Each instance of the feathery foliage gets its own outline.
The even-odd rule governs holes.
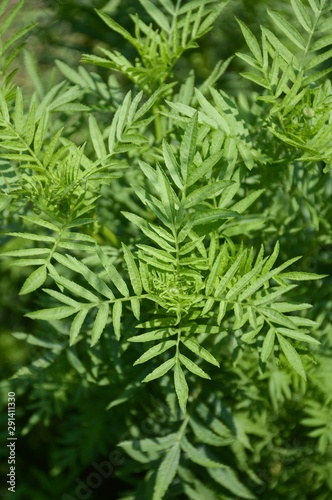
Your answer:
[[[59,82],[47,91],[31,54],[25,53],[27,71],[34,79],[36,90],[30,100],[15,82],[15,70],[10,70],[23,46],[19,41],[34,26],[28,26],[13,34],[9,29],[24,3],[11,8],[7,0],[0,1],[1,31],[0,139],[2,243],[1,261],[6,272],[16,265],[19,282],[17,292],[27,326],[25,331],[12,331],[14,338],[39,348],[32,361],[12,375],[10,383],[32,412],[21,434],[28,435],[36,425],[51,426],[54,418],[70,417],[69,424],[52,447],[52,477],[67,475],[69,483],[57,485],[57,495],[64,499],[75,489],[75,478],[98,456],[104,456],[114,445],[129,457],[114,473],[130,489],[117,497],[125,499],[153,498],[228,499],[280,498],[287,490],[304,499],[308,493],[324,500],[332,491],[329,467],[332,463],[331,394],[328,387],[331,348],[328,252],[331,246],[331,83],[328,76],[331,69],[330,2],[323,0],[291,0],[292,18],[273,10],[267,11],[275,30],[262,27],[259,39],[243,21],[237,20],[249,51],[236,54],[250,70],[241,72],[248,91],[230,97],[218,83],[230,61],[219,62],[207,80],[200,83],[192,70],[181,83],[174,76],[174,67],[187,51],[199,48],[198,40],[210,31],[228,3],[209,0],[184,2],[139,0],[151,22],[132,15],[133,35],[102,9],[96,12],[106,28],[120,35],[139,55],[131,61],[121,51],[100,47],[101,56],[84,55],[77,70],[58,60]],[[319,455],[312,472],[307,443],[312,443]],[[86,63],[111,71],[109,79],[85,68]],[[283,459],[289,455],[295,460],[283,471]],[[45,494],[51,492],[40,475],[38,479]],[[132,83],[125,90],[120,75]],[[266,462],[274,473],[263,475]],[[150,437],[141,423],[150,422]],[[307,265],[314,254],[316,268]],[[25,485],[19,486],[22,499]],[[138,473],[141,482],[132,479]]]

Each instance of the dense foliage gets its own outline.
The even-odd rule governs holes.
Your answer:
[[[22,2],[0,1],[1,24],[0,161],[2,347],[8,352],[1,388],[4,406],[8,391],[16,391],[20,455],[17,467],[17,498],[106,499],[267,499],[326,500],[332,496],[332,351],[330,254],[332,246],[332,145],[332,89],[329,77],[332,52],[332,4],[326,0],[289,0],[268,11],[266,21],[254,34],[243,18],[236,21],[245,43],[235,57],[209,65],[217,52],[199,69],[212,41],[213,25],[226,30],[230,12],[226,1],[202,0],[138,0],[135,13],[122,26],[120,2],[100,3],[91,26],[104,26],[92,44],[93,29],[86,33],[86,49],[77,68],[69,57],[55,62],[57,70],[49,72],[49,60],[44,77],[32,52],[23,51],[28,90],[21,72],[16,74],[25,40],[35,25],[22,26]],[[58,23],[64,11],[58,3]],[[240,76],[229,68],[241,68]]]

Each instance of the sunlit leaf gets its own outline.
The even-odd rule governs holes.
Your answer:
[[[101,304],[98,310],[93,326],[91,333],[91,346],[95,345],[96,343],[99,339],[106,325],[108,319],[109,311],[109,304],[106,302]]]

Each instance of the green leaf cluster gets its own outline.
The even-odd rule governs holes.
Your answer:
[[[59,429],[51,449],[52,478],[68,474],[68,484],[58,486],[59,496],[73,490],[74,478],[112,447],[130,457],[113,473],[131,490],[118,498],[254,499],[279,498],[289,490],[304,499],[309,494],[323,500],[332,492],[331,478],[331,289],[329,252],[332,244],[331,181],[331,86],[328,63],[331,56],[330,2],[323,0],[291,0],[292,15],[267,11],[276,32],[262,25],[259,39],[243,21],[237,20],[250,54],[238,53],[239,59],[252,69],[242,72],[245,91],[230,96],[219,82],[231,59],[218,63],[204,82],[191,70],[181,83],[173,75],[174,66],[209,32],[219,15],[227,22],[226,2],[139,0],[151,23],[132,15],[133,34],[102,10],[96,11],[110,33],[120,34],[138,53],[133,61],[123,51],[100,47],[102,56],[84,55],[81,63],[103,67],[100,73],[57,60],[58,80],[50,89],[37,69],[33,56],[25,52],[26,69],[36,89],[30,97],[9,68],[23,46],[15,44],[30,31],[31,25],[13,34],[8,31],[23,4],[10,8],[8,0],[0,1],[1,29],[0,152],[1,268],[4,272],[1,300],[6,303],[5,285],[12,280],[21,324],[12,337],[33,351],[30,361],[13,373],[9,383],[27,403],[30,414],[21,433],[27,435],[41,425],[48,429],[68,418],[68,427]],[[319,456],[312,467],[311,450]],[[44,491],[51,491],[38,475]]]

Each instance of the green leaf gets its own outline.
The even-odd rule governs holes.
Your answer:
[[[126,95],[120,108],[118,108],[119,114],[117,119],[116,128],[116,136],[118,141],[121,141],[126,125],[127,127],[128,121],[128,116],[131,104],[131,91],[129,91]]]
[[[261,50],[256,38],[248,27],[242,22],[238,19],[237,20],[237,21],[241,29],[243,35],[250,50],[254,56],[257,61],[262,65],[263,64],[263,60]]]
[[[9,232],[8,235],[22,238],[34,241],[42,241],[54,243],[55,239],[56,238],[40,234],[27,233],[13,232]]]
[[[313,43],[310,48],[312,53],[313,52],[314,52],[330,45],[332,45],[332,35],[327,35],[320,38]]]
[[[71,81],[76,85],[78,85],[84,88],[88,85],[85,79],[76,71],[71,68],[71,67],[60,60],[55,60],[56,65],[60,71],[67,79]]]
[[[184,492],[187,496],[185,497],[191,500],[200,500],[204,498],[206,500],[216,500],[216,496],[214,492],[201,481],[197,479],[195,475],[189,472],[188,469],[184,470],[185,469],[179,469],[179,475],[183,480],[183,484]]]
[[[258,328],[257,327],[257,322],[256,313],[252,307],[250,306],[248,306],[247,309],[249,322],[251,327],[254,329]]]
[[[244,291],[238,298],[239,301],[242,301],[246,299],[258,290],[265,283],[269,281],[273,277],[279,274],[284,269],[289,266],[293,263],[297,261],[301,257],[296,257],[287,261],[278,267],[272,270],[259,278]],[[265,271],[263,267],[262,273]],[[267,260],[267,265],[269,262]]]
[[[24,0],[19,0],[16,4],[12,5],[9,12],[7,16],[1,20],[1,22],[0,33],[3,34],[7,31],[11,24],[13,23],[17,16],[17,14],[24,4]],[[5,2],[4,6],[6,7],[8,4]]]
[[[242,263],[244,258],[246,257],[246,252],[244,251],[238,255],[235,261],[222,278],[215,293],[215,297],[220,297],[231,280],[232,279]]]
[[[17,86],[16,93],[15,108],[13,118],[14,123],[16,131],[20,134],[22,133],[24,127],[24,123],[23,112],[24,114],[23,105],[23,98],[21,89]]]
[[[305,70],[309,70],[321,64],[332,57],[332,49],[330,49],[314,57],[311,57],[305,65]]]
[[[273,306],[274,309],[280,312],[289,312],[312,308],[312,304],[303,303],[301,304],[296,303],[292,304],[285,302],[275,302]],[[294,288],[297,285],[293,285]],[[285,292],[287,291],[286,289]]]
[[[321,16],[321,18],[318,23],[318,25],[317,27],[319,32],[331,31],[332,24],[332,20],[331,16],[327,16],[325,17]],[[324,0],[323,0],[324,2],[326,1]]]
[[[270,328],[267,334],[265,335],[261,352],[261,358],[264,363],[265,363],[270,356],[272,352],[274,346],[275,338],[275,330],[274,328]]]
[[[145,290],[150,291],[149,289],[149,285],[147,281],[147,276],[143,277],[142,274],[143,267],[141,266],[142,262],[143,261],[150,265],[152,267],[156,269],[172,272],[174,272],[174,266],[158,261],[154,258],[148,256],[140,252],[139,257],[141,262],[140,263],[142,282]],[[148,272],[149,272],[148,268],[144,269]]]
[[[123,441],[117,444],[126,450],[131,448],[132,449],[138,449],[145,453],[157,451],[162,451],[168,449],[174,445],[177,440],[177,433],[172,433],[166,436],[142,439],[135,439],[132,441]]]
[[[208,157],[200,166],[196,167],[192,166],[191,170],[188,176],[187,185],[188,187],[196,183],[200,179],[204,177],[207,173],[211,172],[213,167],[216,165],[223,155],[223,151],[214,154]]]
[[[211,380],[211,377],[191,360],[185,356],[180,353],[179,358],[182,364],[191,372],[200,377]]]
[[[316,15],[318,14],[319,16],[320,12],[320,9],[318,5],[317,4],[317,0],[308,0],[309,3],[313,11]]]
[[[140,301],[137,297],[133,297],[130,299],[131,307],[131,308],[136,319],[139,320],[140,318]]]
[[[75,342],[80,332],[88,312],[90,310],[86,308],[79,311],[72,322],[70,329],[69,336],[69,345],[72,346]]]
[[[10,117],[8,108],[7,103],[2,93],[0,93],[0,107],[1,113],[3,116],[2,120],[5,120],[8,124],[10,121]]]
[[[0,4],[0,16],[2,16],[5,12],[8,6],[10,0],[2,0]],[[24,3],[21,3],[21,7],[23,4]]]
[[[35,59],[29,51],[24,51],[24,65],[29,78],[39,98],[42,99],[44,96],[44,91],[43,84],[41,80],[36,61]]]
[[[105,328],[108,318],[109,312],[109,303],[105,302],[98,307],[98,311],[95,319],[91,333],[91,347],[95,345],[99,339],[102,333]]]
[[[67,90],[65,92],[61,93],[57,96],[49,103],[48,108],[51,111],[67,111],[65,110],[71,111],[71,104],[67,109],[67,105],[73,101],[80,98],[84,92],[76,86],[75,87],[71,87]],[[77,109],[82,110],[81,105]],[[75,102],[74,111],[77,106]],[[87,109],[84,105],[83,109]]]
[[[142,382],[148,382],[160,377],[161,377],[167,373],[175,364],[175,358],[171,358],[166,361],[161,365],[155,369],[149,374],[144,378]]]
[[[176,8],[172,1],[173,0],[159,0],[159,2],[171,16],[173,16],[177,13]],[[179,11],[178,12],[179,14]]]
[[[241,76],[249,80],[266,89],[269,89],[270,86],[268,80],[264,77],[255,73],[249,72],[240,72]]]
[[[45,111],[44,111],[36,129],[35,136],[34,134],[33,148],[36,155],[39,155],[40,152],[43,145],[43,144],[47,122],[47,115]]]
[[[282,350],[285,356],[289,363],[296,372],[306,381],[306,374],[303,366],[302,361],[300,356],[292,345],[281,335],[277,332],[277,337]]]
[[[241,291],[244,288],[254,279],[256,275],[260,273],[266,261],[266,259],[263,260],[256,265],[255,265],[253,269],[247,273],[242,276],[236,283],[228,292],[226,295],[226,300],[233,300]]]
[[[58,274],[50,273],[50,274],[54,281],[59,284],[63,286],[73,293],[80,297],[85,298],[89,302],[96,305],[99,301],[98,297],[88,290],[80,285]]]
[[[74,351],[69,349],[66,349],[66,355],[68,360],[70,364],[82,377],[86,374],[87,370]]]
[[[196,408],[199,415],[206,425],[208,427],[221,437],[228,439],[234,439],[233,433],[231,431],[223,422],[216,417],[213,408],[210,408],[201,402]],[[232,422],[233,418],[230,414],[230,420],[228,420],[228,424],[233,428],[234,427]],[[226,409],[225,416],[227,419],[226,414],[227,410]]]
[[[261,190],[256,190],[251,193],[243,198],[238,202],[234,204],[231,208],[238,213],[241,214],[257,200],[261,195],[265,190],[266,189],[259,189]]]
[[[154,346],[149,349],[135,361],[134,365],[140,364],[145,362],[155,357],[176,345],[177,342],[174,340],[166,340]]]
[[[233,303],[233,308],[235,317],[235,321],[233,324],[233,329],[236,330],[240,329],[248,320],[248,316],[245,314],[243,314],[243,309],[241,304],[237,302]]]
[[[80,308],[86,305],[81,303],[80,303],[68,296],[56,290],[44,288],[42,290],[52,297],[61,302],[67,305],[71,306],[75,308]]]
[[[105,159],[107,155],[106,149],[102,134],[100,130],[97,122],[93,115],[89,115],[89,125],[90,135],[92,142],[94,148],[98,159]]]
[[[183,137],[180,148],[180,168],[185,185],[188,175],[192,169],[191,167],[196,151],[197,136],[198,132],[197,126],[198,116],[197,112],[195,112],[191,119]]]
[[[306,8],[301,1],[302,0],[291,0],[291,4],[294,11],[298,20],[306,32],[311,33],[312,29],[312,21],[310,16]]]
[[[205,360],[206,361],[218,367],[221,365],[219,363],[211,353],[194,340],[189,338],[185,338],[181,337],[181,342],[189,349],[198,356]]]
[[[121,326],[122,306],[122,302],[119,300],[114,302],[112,313],[112,319],[115,336],[116,336],[117,340],[120,340],[121,331]]]
[[[213,291],[219,279],[219,272],[220,264],[225,257],[226,253],[226,246],[224,245],[218,255],[213,264],[205,286],[205,292],[208,297]]]
[[[45,265],[45,259],[41,258],[43,259],[22,259],[11,262],[11,265],[18,266],[18,267],[35,266]]]
[[[164,140],[162,145],[163,151],[163,155],[167,169],[173,180],[175,184],[179,189],[183,189],[184,187],[183,181],[181,177],[181,174],[180,169],[173,152],[170,145]]]
[[[273,303],[271,307],[265,307],[259,306],[257,309],[260,314],[264,316],[271,322],[276,323],[289,328],[291,329],[295,329],[296,327],[295,323],[293,321],[293,317],[282,314],[276,310],[273,309]]]
[[[257,70],[260,71],[261,69],[261,65],[252,57],[246,54],[245,54],[238,52],[235,55]]]
[[[225,465],[212,460],[208,457],[203,449],[198,449],[191,445],[189,441],[185,437],[182,439],[181,446],[182,450],[186,453],[191,461],[200,465],[204,467],[215,468],[224,468]]]
[[[161,10],[157,7],[149,0],[139,0],[141,4],[150,16],[157,24],[160,28],[161,28],[167,33],[171,32],[171,27],[168,19]]]
[[[230,210],[219,208],[215,208],[217,209],[212,209],[195,213],[192,217],[191,220],[193,226],[205,225],[225,219],[233,218],[238,216],[237,212]]]
[[[163,172],[160,167],[157,167],[157,180],[158,194],[161,200],[162,204],[154,202],[155,207],[162,209],[162,213],[166,215],[167,220],[172,221],[174,214],[174,207],[176,196],[174,192],[168,179]],[[149,206],[152,208],[151,202]],[[151,196],[151,200],[153,199]]]
[[[59,231],[59,227],[52,223],[40,217],[33,215],[27,216],[21,215],[21,219],[22,219],[28,222],[31,222],[31,224],[37,224],[37,226],[45,227],[45,228],[55,232],[58,233]]]
[[[143,334],[133,336],[128,339],[129,342],[145,342],[157,340],[161,339],[165,339],[168,337],[176,334],[176,330],[173,330],[169,328],[166,329],[162,328],[163,329],[149,331]]]
[[[159,228],[151,224],[148,225],[153,229],[151,231],[150,229],[145,227],[141,227],[142,232],[149,238],[163,249],[164,251],[174,253],[176,252],[176,248],[174,244],[174,248],[165,241],[165,233],[166,233],[163,229],[159,227]]]
[[[275,23],[286,36],[296,45],[305,52],[305,48],[306,44],[302,36],[294,26],[284,19],[284,17],[278,13],[268,9],[268,13],[272,19]]]
[[[176,320],[174,316],[168,315],[170,316],[153,317],[149,320],[136,326],[138,327],[137,328],[149,329],[150,328],[157,328],[161,327],[170,328],[176,326]]]
[[[188,326],[182,326],[181,329],[182,330],[187,333],[192,333],[197,334],[204,333],[208,335],[213,335],[219,333],[221,333],[220,330],[219,326],[209,325],[202,325],[195,323]]]
[[[241,340],[244,342],[251,342],[258,334],[262,328],[263,326],[263,324],[241,336]]]
[[[204,307],[202,311],[202,316],[206,315],[212,308],[213,307],[215,303],[215,299],[210,297],[206,301]]]
[[[297,69],[299,65],[297,60],[294,55],[271,31],[264,27],[262,27],[262,32],[266,37],[270,43],[272,48],[276,51],[275,56],[280,55],[287,64],[290,72],[292,70],[292,66]],[[291,67],[289,62],[293,62]]]
[[[141,118],[146,114],[148,113],[155,103],[173,87],[173,86],[172,82],[171,84],[162,85],[147,99],[137,111],[135,115],[135,121],[139,120]],[[148,122],[146,123],[150,123],[150,118],[147,118]]]
[[[279,79],[280,66],[279,55],[277,51],[274,56],[270,73],[269,78],[271,86],[277,86]],[[275,92],[275,96],[260,96],[260,99],[264,98],[266,99],[270,99],[271,104],[275,104],[276,100],[276,94]],[[284,72],[283,76],[286,76],[284,75],[288,71]]]
[[[29,344],[31,345],[35,345],[47,348],[48,349],[62,349],[64,344],[52,342],[47,340],[40,339],[31,334],[27,334],[23,332],[13,332],[12,334],[16,339],[23,340]]]
[[[222,11],[226,6],[228,2],[226,1],[220,1],[213,10],[211,10],[209,14],[206,17],[200,26],[198,31],[197,36],[200,37],[206,34],[211,28],[216,20],[219,16]]]
[[[200,237],[199,238],[196,234],[194,241],[190,241],[184,245],[180,247],[180,251],[179,252],[181,256],[183,256],[193,251],[194,249],[199,248],[199,246],[204,239],[204,236]],[[179,239],[178,241],[180,242],[187,237],[190,232],[191,224],[188,228],[184,228],[184,233],[179,233]],[[183,234],[186,233],[185,235]]]
[[[227,309],[227,301],[220,301],[217,320],[218,325],[220,325],[222,320],[224,317],[226,313]]]
[[[231,181],[227,181],[223,180],[221,181],[216,181],[211,184],[196,189],[189,194],[186,198],[184,203],[186,209],[197,206],[200,203],[208,199],[216,196],[221,193],[222,190],[234,183]]]
[[[219,469],[212,468],[208,470],[209,475],[218,483],[222,485],[225,489],[229,491],[237,497],[250,500],[254,500],[256,498],[238,479],[234,471],[229,467],[225,466]]]
[[[231,133],[229,126],[224,116],[218,112],[214,106],[204,97],[198,89],[195,89],[196,96],[203,110],[206,114],[209,121],[213,120],[215,123],[215,125],[228,135],[232,134]]]
[[[110,279],[119,291],[124,297],[129,297],[130,294],[127,286],[125,282],[119,273],[113,265],[110,260],[102,251],[99,246],[97,248],[97,253],[102,264],[108,275]]]
[[[81,251],[82,252],[95,252],[95,245],[88,245],[77,242],[60,241],[57,246],[59,247],[57,248],[62,248],[68,250],[73,250],[77,252]]]
[[[33,257],[35,256],[49,254],[51,249],[47,248],[30,248],[28,249],[14,250],[6,252],[4,252],[0,254],[1,256],[10,257]]]
[[[321,344],[320,343],[320,342],[314,338],[310,336],[305,334],[305,333],[298,330],[292,330],[282,327],[276,328],[277,332],[278,332],[284,336],[286,336],[299,341],[306,342],[317,345]]]
[[[288,113],[292,112],[295,107],[304,97],[306,95],[307,89],[303,88],[299,93],[299,89],[301,88],[302,82],[302,77],[299,77],[285,97],[282,102],[282,111],[285,117]]]
[[[96,244],[96,240],[90,236],[84,233],[74,232],[66,230],[62,232],[62,238],[65,240],[83,241],[88,243],[92,243],[95,248]],[[94,219],[82,219],[80,218],[71,223],[66,226],[68,228],[72,227],[81,226],[85,224],[90,224],[94,222]]]
[[[77,309],[73,307],[67,306],[58,307],[45,309],[25,314],[27,315],[24,315],[32,319],[36,319],[52,321],[66,318],[76,313]]]
[[[304,317],[294,316],[293,315],[289,317],[291,318],[293,324],[297,326],[303,326],[311,328],[316,327],[317,327],[318,323],[310,319]]]
[[[151,166],[147,163],[142,161],[139,161],[139,165],[144,174],[151,183],[151,184],[156,185],[158,180],[157,177],[157,173],[156,169]]]
[[[33,168],[33,164],[36,162],[36,158],[34,156],[27,154],[8,154],[2,153],[1,156],[4,159],[12,160],[16,160],[20,162],[22,166],[25,163],[31,163],[31,168]]]
[[[151,246],[140,244],[138,244],[137,247],[144,251],[146,253],[164,262],[175,264],[176,262],[176,258],[166,252],[162,250],[157,249]]]
[[[304,272],[288,272],[284,273],[281,273],[279,276],[284,279],[284,278],[293,280],[298,281],[313,280],[322,279],[328,276],[329,275],[324,274],[320,274]]]
[[[208,428],[205,423],[203,423],[193,417],[191,417],[189,421],[190,426],[191,426],[194,433],[198,440],[206,444],[213,446],[224,446],[231,443],[233,440],[233,438],[223,438],[219,436]]]
[[[306,147],[302,140],[298,139],[299,140],[295,140],[291,138],[284,134],[282,134],[271,128],[272,129],[269,129],[273,135],[280,139],[281,141],[294,147],[297,148],[303,149],[304,151],[308,151],[313,154],[313,151]]]
[[[166,454],[159,467],[157,472],[156,481],[154,488],[153,496],[152,500],[161,500],[172,482],[177,472],[179,464],[181,453],[179,443],[175,443]]]
[[[183,413],[187,412],[186,411],[186,407],[188,398],[188,386],[182,369],[179,361],[177,361],[175,365],[174,376],[174,381],[175,389],[178,399],[179,405]]]

